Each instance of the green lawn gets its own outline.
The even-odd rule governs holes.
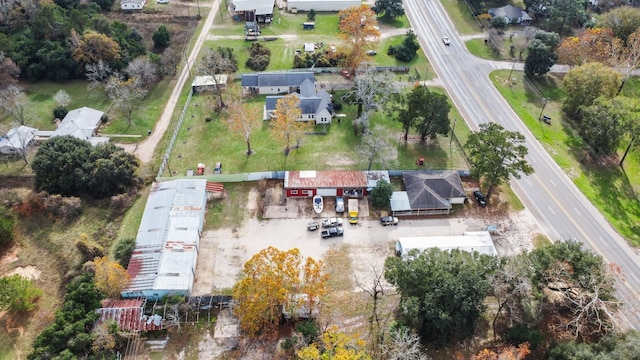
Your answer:
[[[614,163],[607,167],[583,161],[584,155],[581,146],[581,140],[568,123],[562,120],[561,109],[563,94],[561,81],[548,74],[543,80],[533,83],[525,80],[522,73],[516,71],[512,76],[518,80],[510,86],[507,81],[509,71],[495,71],[490,75],[493,82],[515,111],[556,162],[617,230],[635,246],[640,245],[640,208],[637,195],[640,190],[640,153],[636,150],[625,159],[624,171]],[[549,98],[544,113],[552,117],[552,123],[550,126],[537,121],[543,104],[542,97]],[[632,79],[625,86],[624,93],[636,96],[640,90],[640,80]],[[628,142],[626,138],[617,153],[621,156]]]
[[[211,167],[217,161],[224,163],[224,173],[238,173],[260,171],[316,169],[366,169],[366,161],[355,154],[354,149],[360,142],[360,137],[355,136],[351,124],[356,115],[356,107],[344,105],[341,112],[348,115],[339,122],[336,117],[330,126],[316,126],[315,132],[326,132],[326,135],[309,135],[304,138],[301,148],[292,151],[287,158],[283,154],[283,144],[278,143],[272,136],[268,122],[264,122],[252,135],[252,147],[256,153],[248,157],[243,154],[247,147],[241,137],[228,131],[224,121],[224,115],[213,113],[210,107],[213,95],[198,95],[193,98],[188,110],[185,121],[180,130],[169,161],[169,168],[174,175],[184,175],[189,168],[195,170],[197,163],[201,162]],[[401,130],[400,124],[381,113],[374,113],[371,119],[371,125],[381,124],[389,130],[388,137],[392,144],[397,145],[397,159],[390,167],[396,169],[416,169],[415,161],[419,157],[426,157],[428,169],[460,168],[464,169],[468,168],[456,141],[451,144],[448,137],[424,144],[414,140],[406,144],[400,140]],[[459,120],[456,125],[456,134],[468,132],[463,122]],[[265,97],[256,97],[250,101],[262,105]],[[205,117],[212,117],[212,121],[206,122]],[[335,96],[339,99],[342,93],[338,92]],[[452,122],[456,115],[451,115]],[[449,155],[454,153],[453,160]]]

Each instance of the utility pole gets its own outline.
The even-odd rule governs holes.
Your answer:
[[[542,125],[541,119],[543,115],[545,107],[546,107],[548,100],[547,98],[543,98],[543,105],[540,113],[538,118],[540,126],[541,126],[542,133],[544,134],[544,128]]]
[[[509,85],[511,88],[512,84],[512,74],[514,70],[515,66],[516,58],[511,59],[513,60],[512,67],[510,71],[508,79]]]

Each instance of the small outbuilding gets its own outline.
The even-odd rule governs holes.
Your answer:
[[[146,3],[146,0],[121,0],[121,9],[124,10],[142,10],[142,9]]]
[[[287,197],[312,197],[316,195],[328,196],[362,197],[367,195],[367,179],[364,171],[341,170],[319,171],[312,170],[310,171],[285,171],[284,186]]]
[[[215,74],[217,75],[212,75],[196,76],[192,83],[192,90],[195,92],[199,92],[214,91],[217,89],[224,90],[226,89],[228,76],[227,74]]]

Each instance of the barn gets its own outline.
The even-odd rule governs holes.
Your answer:
[[[206,192],[206,179],[195,179],[191,178],[153,183],[136,238],[136,244],[127,270],[131,278],[129,286],[120,293],[123,298],[144,298],[155,300],[168,295],[189,295],[193,285],[199,247],[200,236],[203,228],[207,197]]]
[[[367,178],[364,171],[339,170],[321,171],[309,170],[311,171],[286,171],[284,179],[284,187],[287,197],[312,197],[316,195],[330,196],[362,197],[367,195]]]

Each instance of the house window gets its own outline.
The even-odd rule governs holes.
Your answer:
[[[297,195],[298,194],[298,190],[291,190],[291,195]]]

